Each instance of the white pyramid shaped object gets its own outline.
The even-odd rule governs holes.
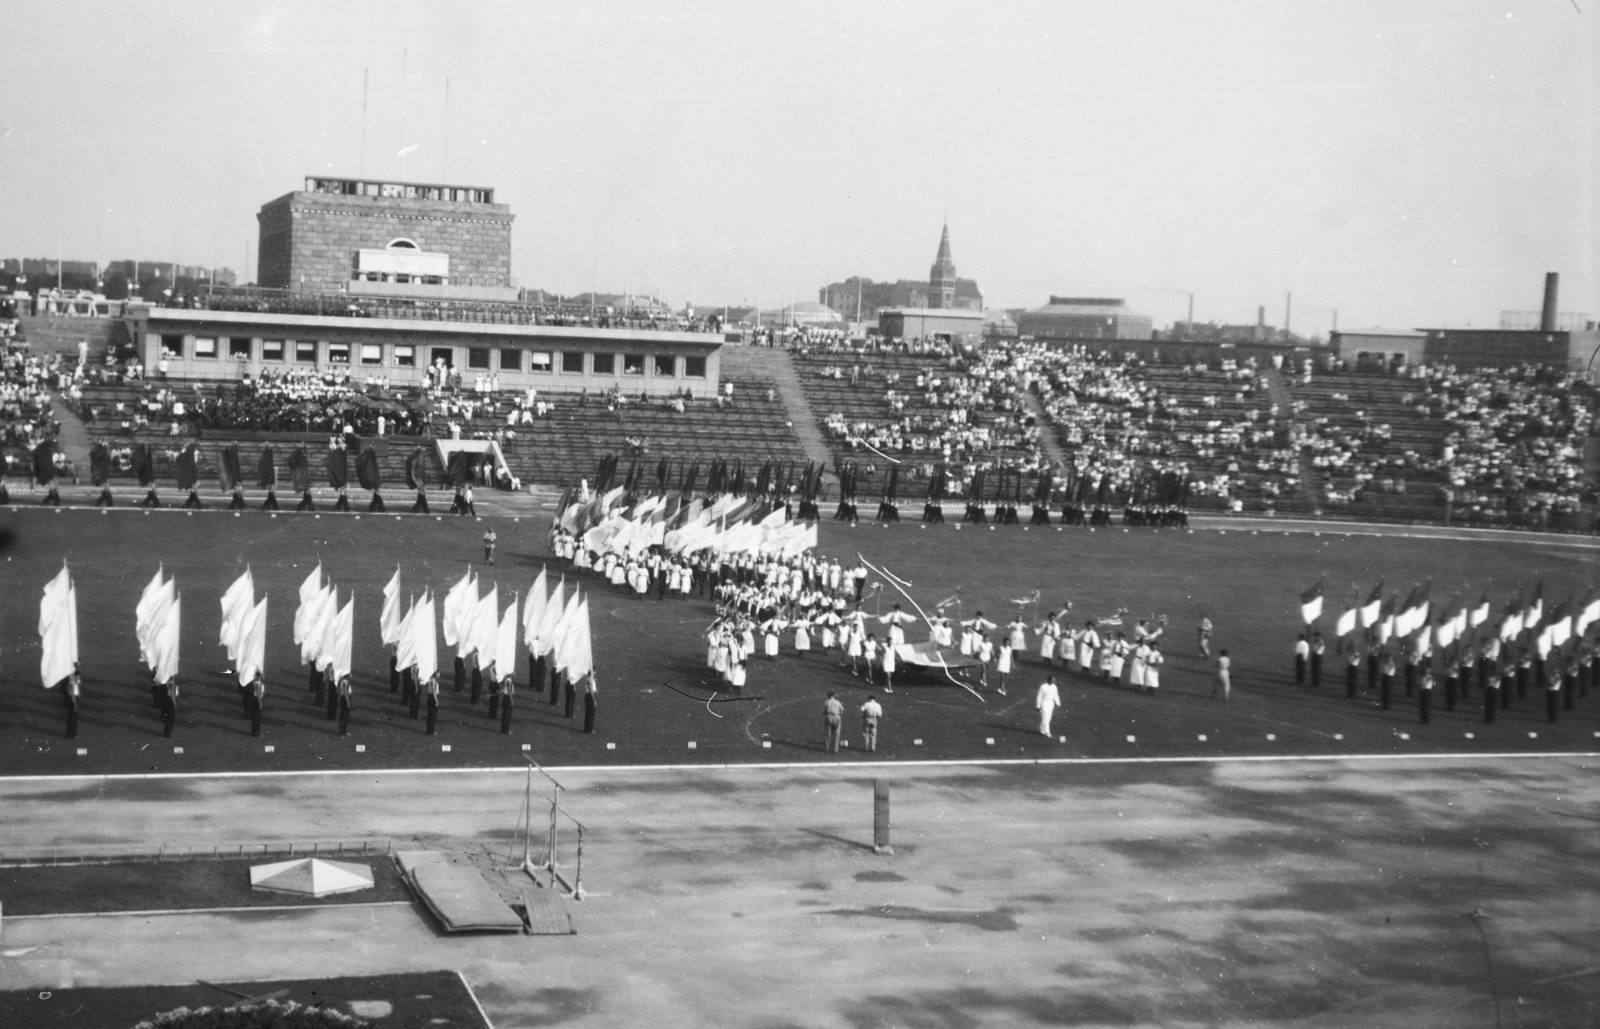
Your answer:
[[[317,898],[372,888],[374,884],[373,874],[367,865],[330,861],[319,858],[302,858],[253,866],[250,870],[251,888],[303,894]]]

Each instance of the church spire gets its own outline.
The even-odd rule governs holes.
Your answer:
[[[935,260],[930,270],[929,293],[928,307],[938,309],[954,309],[956,270],[952,261],[947,218],[942,231]]]

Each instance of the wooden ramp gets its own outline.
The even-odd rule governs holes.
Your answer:
[[[447,932],[500,932],[521,933],[524,928],[523,919],[490,886],[476,867],[445,852],[433,851],[402,851],[394,855],[404,877]]]

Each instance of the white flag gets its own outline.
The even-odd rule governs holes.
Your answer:
[[[218,643],[225,647],[230,661],[236,660],[239,630],[244,614],[254,606],[254,592],[252,575],[249,568],[232,584],[221,598],[222,620]]]
[[[163,609],[162,616],[163,620],[154,638],[152,649],[152,664],[155,681],[162,684],[168,683],[178,675],[181,625],[181,595],[174,595],[172,601]]]
[[[242,624],[239,639],[237,663],[238,678],[241,686],[248,686],[258,674],[264,674],[268,607],[268,597],[263,597],[246,616]]]
[[[455,646],[459,644],[461,625],[461,616],[464,610],[471,611],[477,600],[477,593],[473,574],[470,570],[448,591],[442,605],[444,638],[447,645]]]
[[[175,580],[167,580],[151,594],[141,600],[136,611],[136,637],[139,647],[141,660],[149,667],[154,668],[156,663],[153,653],[155,638],[161,628],[165,611],[172,603],[176,595]]]
[[[419,605],[411,624],[418,679],[419,684],[428,682],[438,672],[438,646],[435,625],[435,603],[431,593],[427,593]]]
[[[323,594],[320,562],[299,588],[299,603],[295,612],[293,628],[293,641],[303,647],[308,637],[317,626],[316,617],[318,610],[317,606]],[[309,660],[302,655],[302,661]]]
[[[337,588],[330,587],[329,597],[320,613],[318,637],[319,641],[315,658],[316,666],[323,671],[325,675],[331,673],[334,662],[339,620],[341,615],[337,599]]]
[[[327,658],[332,678],[335,683],[350,674],[352,665],[354,616],[353,617],[353,594],[332,622],[332,633],[328,645],[329,654]]]
[[[480,599],[473,614],[470,627],[463,625],[461,634],[464,638],[470,630],[471,636],[471,652],[476,654],[478,667],[485,668],[495,660],[499,620],[498,607],[498,586],[492,586],[488,592]]]
[[[565,612],[564,593],[564,576],[558,583],[547,603],[542,619],[537,631],[537,637],[540,655],[551,654],[557,626]],[[577,589],[575,585],[574,598],[577,594]]]
[[[517,616],[517,601],[514,596],[500,619],[494,648],[495,678],[500,679],[515,675],[516,664],[518,623]]]
[[[1343,612],[1337,620],[1335,628],[1335,635],[1341,637],[1347,635],[1355,630],[1357,619],[1357,609],[1352,607]]]
[[[543,642],[552,656],[556,669],[565,669],[562,663],[566,658],[566,642],[582,604],[580,591],[575,589],[560,618],[552,630],[549,639]]]
[[[415,666],[416,662],[415,635],[412,628],[419,611],[418,605],[412,603],[400,621],[398,629],[398,638],[396,642],[396,669],[403,670]]]
[[[380,615],[381,638],[384,645],[394,645],[398,643],[402,616],[400,597],[401,585],[400,571],[398,565],[396,571],[383,591],[383,603]]]
[[[546,571],[542,568],[523,604],[522,624],[524,636],[531,650],[534,645],[534,638],[539,622],[542,617],[547,593]]]
[[[565,671],[570,682],[577,682],[593,670],[592,649],[590,630],[589,611],[586,598],[580,604],[571,623],[564,634],[561,654],[556,664]]]
[[[76,596],[68,568],[64,565],[62,571],[45,587],[40,609],[39,631],[42,648],[40,670],[42,684],[47,688],[52,688],[73,673],[78,659]]]
[[[303,606],[304,616],[304,626],[300,641],[300,651],[301,663],[309,665],[317,663],[323,646],[323,637],[326,630],[326,621],[330,613],[327,609],[332,605],[336,605],[336,588],[330,584],[327,588],[307,600]]]

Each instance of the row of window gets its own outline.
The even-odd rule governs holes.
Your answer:
[[[469,369],[550,374],[558,369],[565,374],[644,376],[648,367],[654,377],[682,377],[706,378],[708,360],[703,356],[677,357],[669,354],[619,354],[604,352],[530,350],[519,348],[474,348],[466,348]],[[247,362],[255,357],[252,337],[193,337],[192,357],[196,359],[218,359],[226,347],[226,357]],[[262,339],[260,361],[317,364],[318,342]],[[355,361],[364,366],[384,366],[384,345],[328,342],[324,362],[333,365],[348,365]],[[439,362],[454,367],[456,347],[419,348],[411,345],[391,344],[391,365],[398,367],[416,367],[420,352],[429,365]],[[161,335],[162,356],[179,360],[185,357],[185,336],[177,334]]]
[[[443,200],[470,203],[493,203],[493,190],[457,187],[308,177],[305,181],[305,191],[314,192],[392,198]]]

